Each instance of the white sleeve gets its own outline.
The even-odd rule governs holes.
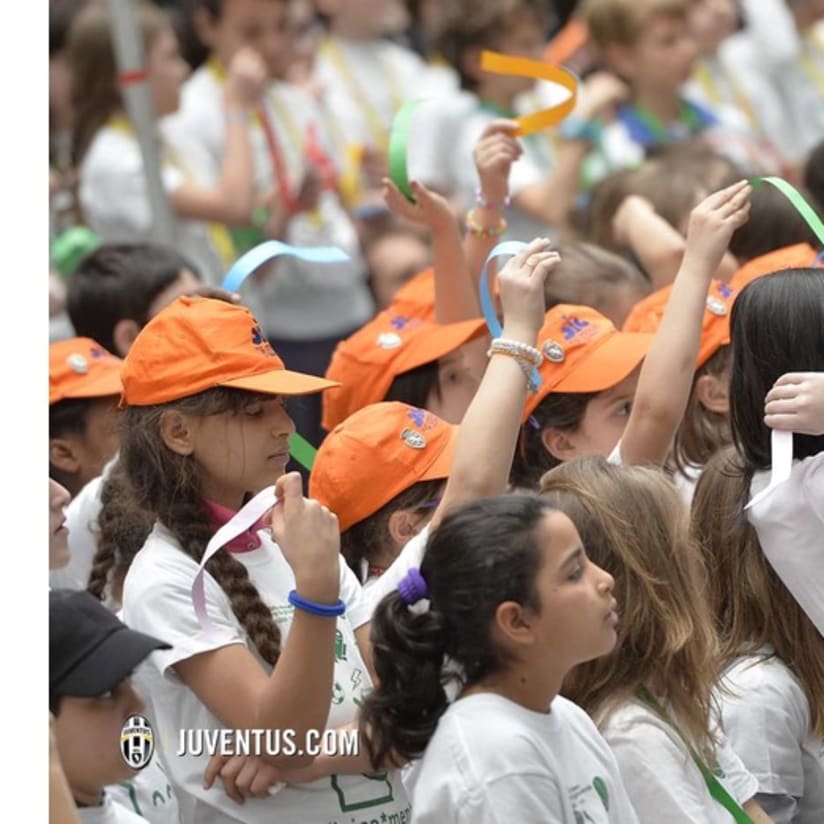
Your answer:
[[[340,598],[346,605],[346,616],[353,630],[357,629],[371,620],[372,608],[364,596],[363,588],[355,575],[342,556],[340,562]]]
[[[194,610],[191,589],[198,565],[180,550],[180,558],[170,563],[157,564],[138,554],[126,577],[123,590],[123,621],[130,627],[173,645],[171,650],[159,650],[154,653],[159,670],[168,677],[173,677],[172,666],[197,654],[232,644],[246,644],[245,635],[231,609],[229,599],[209,572],[204,574],[206,608],[211,625],[207,631],[201,628]]]
[[[726,737],[721,732],[717,730],[718,740],[716,754],[718,765],[723,772],[723,776],[719,776],[724,786],[735,799],[742,806],[755,797],[758,791],[758,782],[754,775],[748,770],[733,749]]]
[[[706,820],[706,807],[709,795],[704,780],[685,748],[655,722],[638,721],[628,728],[610,728],[605,731],[605,737],[618,763],[622,780],[633,807],[641,821],[665,821],[669,824],[693,824]]]
[[[788,8],[786,0],[741,0],[741,5],[746,25],[746,32],[750,36],[765,67],[772,72],[780,71],[781,65],[795,60],[801,52],[801,40],[791,13]]]
[[[365,595],[370,608],[372,613],[385,595],[396,588],[398,583],[412,567],[419,567],[423,558],[430,531],[429,524],[406,544],[399,555],[391,565],[375,583]]]
[[[767,497],[748,510],[748,518],[755,528],[764,553],[781,580],[814,624],[820,634],[824,637],[824,575],[820,574],[824,566],[824,452],[793,464],[789,479],[775,488]],[[756,473],[752,485],[753,495],[767,484],[767,473]]]
[[[465,804],[461,805],[456,820],[460,824],[505,824],[516,821],[520,824],[548,824],[567,820],[561,800],[562,789],[555,780],[543,774],[537,775],[524,772],[519,774],[513,773],[489,782],[484,782],[475,796],[467,799]]]

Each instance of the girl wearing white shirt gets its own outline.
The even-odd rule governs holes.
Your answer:
[[[141,154],[133,126],[126,118],[112,40],[110,15],[106,4],[90,3],[78,17],[72,29],[69,43],[75,111],[74,159],[80,170],[80,201],[90,227],[108,242],[129,242],[147,240],[153,220]],[[161,172],[162,183],[178,221],[173,245],[192,260],[207,279],[216,283],[231,261],[221,256],[230,253],[225,235],[209,223],[247,224],[253,208],[252,160],[248,129],[250,110],[262,92],[265,71],[258,56],[245,49],[232,65],[224,99],[224,113],[227,123],[227,138],[220,178],[212,188],[202,188],[189,182],[190,175],[181,158],[165,157]],[[178,109],[181,86],[189,70],[179,53],[177,38],[166,15],[149,3],[139,3],[135,12],[146,55],[146,80],[150,87],[155,116],[162,117]]]
[[[423,758],[412,788],[413,822],[570,822],[637,822],[610,751],[585,713],[557,694],[564,677],[573,666],[613,650],[618,620],[612,577],[589,560],[577,530],[569,519],[532,494],[494,497],[465,505],[446,515],[429,539],[420,569],[414,567],[378,605],[372,623],[375,663],[380,682],[363,705],[361,724],[375,766],[397,759]],[[445,687],[451,681],[460,693],[450,704]]]
[[[642,824],[665,821],[669,824],[733,824],[744,809],[754,821],[767,821],[754,799],[758,786],[716,727],[711,710],[711,691],[717,677],[716,640],[709,608],[699,594],[705,590],[706,573],[689,539],[686,513],[675,486],[654,468],[614,466],[598,456],[571,461],[547,473],[541,481],[542,497],[573,520],[595,561],[615,577],[615,595],[623,610],[618,642],[612,653],[576,667],[564,681],[562,693],[582,707],[593,718],[615,754],[627,792]],[[715,784],[723,785],[727,796],[720,802]],[[712,787],[704,776],[712,770]]]
[[[173,647],[138,674],[158,729],[158,750],[177,795],[182,822],[303,822],[315,824],[349,820],[351,809],[373,818],[406,818],[409,804],[395,774],[331,776],[316,782],[278,787],[271,796],[248,798],[241,809],[219,785],[204,789],[204,775],[210,754],[206,749],[181,751],[179,730],[259,729],[291,732],[299,752],[265,752],[247,762],[243,771],[262,780],[269,766],[305,766],[313,760],[305,753],[309,732],[350,723],[371,680],[367,647],[369,610],[363,603],[358,583],[339,556],[338,519],[318,503],[303,498],[298,474],[283,475],[294,425],[283,407],[282,397],[320,391],[332,385],[329,381],[285,370],[248,309],[217,300],[181,297],[148,322],[133,343],[123,368],[125,414],[121,458],[137,506],[156,515],[154,527],[130,566],[123,587],[123,615],[136,627],[162,626]],[[203,628],[193,607],[193,584],[210,537],[241,508],[246,498],[274,482],[278,501],[270,520],[257,522],[211,558],[204,572],[203,605],[211,626]]]
[[[734,749],[758,781],[758,801],[778,824],[810,823],[824,820],[824,640],[764,555],[754,527],[746,519],[742,510],[747,484],[741,473],[741,459],[733,448],[726,448],[709,461],[697,485],[692,512],[692,526],[709,572],[707,591],[720,636],[722,666],[726,670],[718,692],[725,730]]]

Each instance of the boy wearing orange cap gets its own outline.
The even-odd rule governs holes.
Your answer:
[[[73,338],[50,345],[49,354],[49,475],[75,496],[86,483],[100,474],[104,465],[116,454],[118,443],[117,428],[117,399],[121,391],[120,376],[120,360],[90,338]]]

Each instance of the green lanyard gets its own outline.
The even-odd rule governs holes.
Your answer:
[[[711,796],[726,809],[738,824],[753,824],[752,820],[741,806],[732,797],[687,740],[676,723],[645,686],[640,686],[636,691],[637,697],[646,704],[674,729],[686,746],[693,760],[703,776]]]

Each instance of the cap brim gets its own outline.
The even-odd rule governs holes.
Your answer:
[[[573,370],[553,387],[552,392],[599,392],[611,388],[631,374],[646,356],[654,335],[649,333],[631,333],[617,332],[610,336],[587,357],[581,359]],[[589,359],[597,357],[599,369],[595,370],[588,366]]]
[[[455,425],[449,424],[450,434],[448,441],[444,447],[432,463],[421,476],[419,481],[439,480],[448,478],[452,468],[459,427]]]
[[[404,347],[392,367],[393,377],[444,357],[482,334],[486,329],[486,322],[482,319],[440,325],[435,324],[426,328],[424,333]]]
[[[55,694],[76,697],[96,697],[111,690],[131,674],[136,668],[151,652],[161,649],[171,649],[170,645],[155,638],[136,631],[124,626],[111,634],[68,674],[61,681],[54,689]]]
[[[340,382],[288,370],[274,370],[258,374],[245,376],[221,382],[219,385],[253,392],[274,395],[301,395],[317,393],[324,390],[340,386]]]
[[[98,374],[82,381],[75,389],[60,395],[59,400],[68,399],[88,399],[115,396],[119,396],[122,391],[122,384],[120,376],[120,367],[118,363],[115,368],[103,370]],[[57,401],[50,400],[50,404]]]

